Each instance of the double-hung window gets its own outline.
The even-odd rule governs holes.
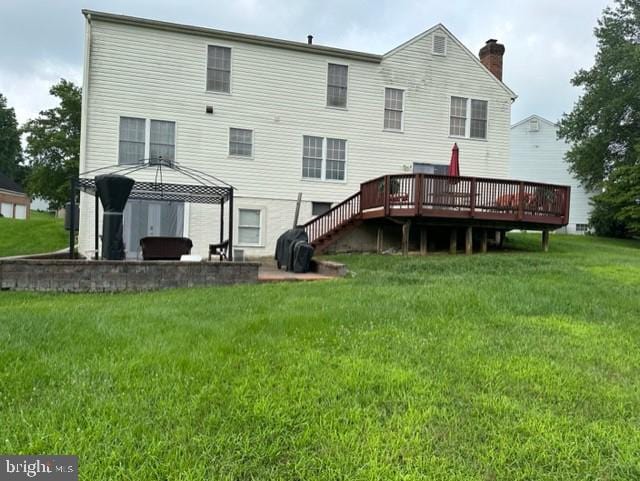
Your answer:
[[[404,90],[393,88],[385,88],[385,99],[384,122],[384,129],[400,131],[403,129],[403,116]]]
[[[229,155],[233,156],[248,157],[253,157],[253,131],[248,129],[230,128],[229,137]]]
[[[230,93],[231,59],[231,49],[227,47],[208,45],[207,68],[207,76],[206,89],[209,91]]]
[[[328,66],[327,99],[327,106],[346,108],[347,104],[348,65],[330,64]]]
[[[261,245],[261,221],[262,211],[258,209],[239,209],[238,236],[238,243],[242,245]]]
[[[141,118],[121,117],[119,128],[119,141],[118,164],[133,164],[142,163],[148,159],[149,163],[172,163],[175,159],[176,137],[176,122]]]
[[[341,181],[345,180],[346,172],[346,140],[342,139],[328,138],[309,136],[303,136],[303,151],[302,174],[303,178],[326,180],[336,180]]]
[[[450,116],[450,135],[478,139],[487,139],[487,134],[488,102],[484,100],[479,100],[460,97],[451,97]]]
[[[145,159],[146,125],[146,120],[142,118],[121,117],[119,128],[119,147],[118,164],[133,164],[140,163]]]

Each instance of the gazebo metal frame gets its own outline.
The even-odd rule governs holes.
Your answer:
[[[174,161],[169,161],[159,158],[152,159],[142,159],[134,164],[118,165],[112,165],[84,172],[70,179],[70,188],[69,255],[70,259],[74,257],[76,195],[81,191],[94,196],[95,200],[95,228],[94,236],[95,254],[94,258],[98,260],[99,244],[99,208],[100,204],[95,181],[95,175],[106,174],[128,175],[141,171],[147,171],[155,169],[154,181],[135,181],[133,188],[129,196],[129,200],[166,201],[220,205],[220,243],[224,242],[224,204],[228,201],[228,260],[233,261],[233,221],[234,187],[216,177],[196,169],[186,167]],[[190,179],[191,184],[163,183],[163,169],[179,174],[184,177]]]

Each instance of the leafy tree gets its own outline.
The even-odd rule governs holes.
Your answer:
[[[69,178],[78,174],[79,162],[81,114],[81,89],[64,78],[50,89],[50,94],[60,99],[59,106],[40,112],[39,117],[28,121],[22,129],[27,135],[27,145],[26,152],[29,157],[31,169],[27,179],[27,188],[30,193],[41,197],[49,201],[52,208],[57,208],[63,205],[69,198]]]
[[[21,164],[22,160],[22,150],[19,131],[14,109],[8,107],[6,98],[0,93],[0,171],[16,181],[20,182],[22,170]]]
[[[583,88],[584,93],[575,104],[572,112],[564,115],[560,122],[559,136],[570,142],[572,146],[566,157],[572,171],[586,187],[603,193],[595,196],[591,222],[598,234],[611,235],[628,235],[640,232],[632,221],[631,211],[638,207],[636,200],[629,192],[637,188],[639,176],[634,174],[640,164],[640,0],[616,0],[614,6],[606,8],[595,30],[598,46],[595,62],[591,69],[578,71],[572,80],[572,85]],[[630,190],[624,193],[621,189],[623,185]]]

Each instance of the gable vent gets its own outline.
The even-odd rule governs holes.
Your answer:
[[[538,119],[534,118],[529,121],[529,131],[534,132],[536,132],[540,130],[539,121]]]
[[[433,47],[432,52],[436,55],[446,55],[447,40],[446,36],[438,34],[433,34]]]

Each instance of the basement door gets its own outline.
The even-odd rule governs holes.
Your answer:
[[[130,259],[141,257],[140,246],[140,239],[149,236],[159,236],[182,237],[184,226],[184,203],[178,202],[168,202],[129,200],[125,208],[123,219],[123,235],[125,246],[126,257]]]

